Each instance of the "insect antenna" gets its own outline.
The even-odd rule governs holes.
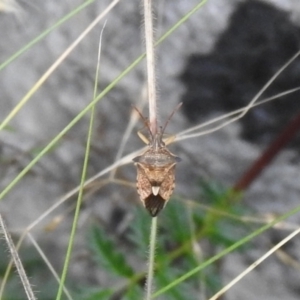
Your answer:
[[[135,109],[138,114],[143,121],[145,126],[148,130],[151,137],[153,138],[153,136],[149,126],[149,122],[142,114],[138,108],[132,105],[132,108]]]
[[[182,106],[182,102],[180,102],[174,109],[168,118],[164,126],[161,131],[161,134],[162,136],[170,120],[178,109]]]

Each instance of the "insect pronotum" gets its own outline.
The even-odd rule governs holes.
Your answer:
[[[163,134],[170,120],[174,114],[180,107],[182,104],[181,102],[173,111],[167,120],[164,127],[159,127],[159,130],[154,134],[152,133],[148,122],[137,108],[135,106],[134,108],[140,116],[148,130],[149,136],[148,140],[140,131],[138,134],[141,139],[148,144],[146,150],[140,155],[133,159],[137,168],[137,191],[143,204],[153,218],[163,209],[170,198],[175,187],[175,167],[180,158],[176,156],[167,149],[166,145],[168,142],[163,141]]]

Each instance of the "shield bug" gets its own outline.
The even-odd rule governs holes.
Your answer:
[[[181,102],[173,111],[165,123],[164,127],[159,127],[158,131],[154,134],[152,132],[150,128],[149,123],[144,117],[138,109],[134,107],[140,116],[148,130],[149,137],[148,139],[140,132],[138,132],[139,137],[145,142],[147,143],[147,148],[142,154],[134,158],[133,160],[137,169],[137,191],[143,204],[153,218],[165,207],[165,206],[172,194],[175,187],[175,167],[180,158],[176,156],[167,149],[166,145],[170,143],[170,140],[163,140],[163,135],[169,121],[182,104]]]

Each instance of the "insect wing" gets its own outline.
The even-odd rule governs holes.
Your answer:
[[[170,198],[174,190],[175,186],[175,164],[173,164],[165,175],[164,179],[160,186],[160,190],[159,193],[163,199],[167,202]]]
[[[155,195],[152,194],[144,200],[144,205],[152,217],[153,217],[157,216],[159,212],[163,209],[166,203],[166,202],[159,194],[155,196]]]
[[[137,171],[137,191],[139,195],[142,202],[144,202],[146,198],[147,198],[151,195],[152,191],[152,187],[150,182],[148,178],[142,165],[138,163],[136,163]]]

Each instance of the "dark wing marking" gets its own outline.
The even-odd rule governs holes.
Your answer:
[[[163,209],[166,203],[166,202],[159,194],[157,195],[150,194],[144,201],[144,204],[146,208],[149,212],[152,217],[153,217],[157,216],[159,212]]]

